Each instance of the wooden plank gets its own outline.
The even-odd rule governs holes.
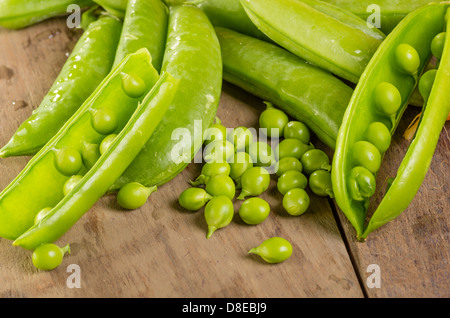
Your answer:
[[[281,198],[273,179],[269,190],[263,196],[272,206],[271,216],[259,226],[247,226],[236,216],[228,227],[217,231],[210,239],[206,239],[206,224],[201,211],[194,213],[183,211],[177,204],[178,195],[190,185],[186,182],[200,174],[201,164],[191,164],[179,176],[160,188],[140,210],[125,212],[118,207],[113,195],[104,196],[69,232],[56,242],[61,245],[71,243],[72,255],[66,256],[61,266],[50,272],[42,272],[35,269],[31,262],[31,252],[13,247],[8,240],[0,239],[0,297],[247,297],[364,297],[328,201],[313,195],[310,212],[300,217],[290,217],[281,208]],[[26,119],[48,90],[76,40],[76,33],[67,29],[63,19],[55,19],[21,31],[0,30],[0,106],[0,144],[4,145],[21,122]],[[218,116],[229,127],[245,126],[257,128],[257,120],[263,106],[262,101],[225,83]],[[267,265],[257,256],[248,254],[248,250],[274,235],[285,237],[293,243],[293,256],[283,264]],[[0,159],[0,189],[4,189],[26,164],[29,157]],[[67,270],[70,264],[79,265],[81,288],[69,288],[66,282],[72,278]],[[241,203],[235,202],[236,211]]]

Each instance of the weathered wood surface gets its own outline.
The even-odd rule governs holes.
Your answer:
[[[446,297],[450,295],[449,279],[448,212],[449,197],[448,190],[449,137],[444,130],[439,148],[426,181],[408,211],[392,223],[374,233],[366,243],[355,242],[353,230],[331,201],[313,196],[311,209],[301,217],[292,217],[284,213],[274,179],[269,189],[263,196],[271,204],[272,212],[265,222],[256,226],[247,226],[236,216],[228,227],[217,231],[210,239],[206,240],[206,225],[201,211],[194,213],[183,211],[177,204],[178,195],[189,186],[187,181],[196,177],[202,167],[198,164],[190,164],[187,169],[152,195],[148,203],[138,210],[125,212],[118,207],[113,195],[105,196],[69,231],[57,243],[61,245],[70,242],[72,251],[58,268],[49,272],[38,271],[31,265],[31,252],[11,246],[11,241],[0,239],[0,297],[278,297],[289,298],[314,297]],[[64,19],[54,19],[20,31],[0,30],[0,145],[5,144],[18,126],[39,103],[53,82],[80,33],[66,28]],[[225,82],[218,115],[227,127],[247,126],[256,128],[258,116],[263,108],[262,101]],[[276,265],[268,265],[247,251],[265,239],[275,235],[284,237],[292,242],[294,251],[290,260]],[[5,188],[27,163],[29,157],[0,159],[0,190]],[[388,154],[386,171],[392,171],[407,146],[400,136],[396,138],[392,151]],[[381,288],[369,288],[365,281],[370,274],[366,270],[371,263],[379,265],[381,276]],[[77,264],[81,272],[81,288],[69,288],[66,281],[71,273],[66,271],[70,264]],[[241,203],[235,202],[236,212]]]

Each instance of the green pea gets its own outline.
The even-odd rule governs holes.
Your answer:
[[[81,170],[82,166],[82,159],[80,153],[76,149],[68,147],[63,147],[63,148],[56,150],[55,161],[55,166],[59,172],[66,176],[71,176],[77,174]]]
[[[197,177],[195,181],[190,181],[191,186],[197,186],[204,185],[209,181],[212,176],[219,175],[230,175],[231,169],[231,165],[227,162],[208,162],[203,165],[202,170],[200,176]]]
[[[370,171],[363,167],[359,166],[353,168],[348,179],[348,186],[350,197],[354,200],[359,201],[363,201],[373,196],[376,190],[376,181],[374,175]]]
[[[284,129],[285,125],[288,123],[289,119],[287,115],[282,111],[275,108],[270,102],[265,102],[266,106],[267,106],[266,110],[262,112],[259,118],[259,124],[261,129],[265,130],[265,134],[269,137],[275,138],[279,137],[283,137]]]
[[[299,160],[303,155],[306,151],[307,151],[315,148],[312,144],[305,144],[299,140],[297,139],[288,138],[283,140],[277,145],[276,150],[276,155],[278,158],[280,160],[287,157],[293,157]]]
[[[303,123],[298,121],[291,121],[286,124],[286,125],[284,129],[284,138],[294,139],[298,139],[299,140],[305,144],[309,144],[311,136],[310,135],[310,131],[308,127]]]
[[[75,175],[71,177],[65,182],[65,183],[63,187],[63,192],[64,196],[65,196],[71,192],[73,190],[83,177],[82,175]]]
[[[240,194],[237,200],[242,200],[249,196],[260,196],[263,192],[267,190],[270,184],[270,175],[268,171],[263,167],[252,167],[243,174],[241,178],[241,185],[242,189]]]
[[[213,198],[207,203],[205,207],[204,214],[205,220],[208,226],[207,238],[209,239],[216,230],[228,226],[231,222],[233,218],[234,214],[234,208],[232,200],[226,196],[218,196]]]
[[[102,140],[104,141],[101,142],[99,150],[100,150],[100,154],[102,155],[109,149],[116,139],[117,135],[118,134],[111,134],[109,135]]]
[[[34,224],[36,224],[40,222],[52,209],[51,207],[47,207],[39,211],[36,215],[34,219]]]
[[[239,180],[242,176],[249,168],[253,167],[253,162],[249,154],[245,152],[237,152],[234,156],[233,160],[229,162],[230,168],[230,177],[235,181]]]
[[[207,162],[215,162],[222,163],[227,162],[234,156],[235,150],[233,144],[227,140],[214,140],[208,144],[205,148],[204,153],[204,160]]]
[[[96,110],[92,118],[92,123],[93,127],[99,134],[106,135],[113,133],[117,128],[118,126],[118,121],[116,113],[113,110],[109,109]]]
[[[395,59],[398,66],[400,70],[408,74],[415,75],[417,74],[420,64],[420,58],[416,49],[410,45],[404,43],[399,45],[398,45],[395,51]]]
[[[304,189],[298,188],[293,188],[286,193],[283,198],[282,204],[287,213],[293,216],[298,216],[304,214],[308,210],[310,203],[310,197]]]
[[[253,248],[248,252],[258,255],[265,261],[272,264],[276,263],[280,263],[288,259],[292,254],[292,246],[290,242],[283,238],[279,237],[273,237],[268,239],[261,243],[258,247]]]
[[[388,128],[383,123],[379,122],[373,122],[368,128],[366,134],[366,140],[371,143],[382,153],[386,152],[389,147],[391,143],[391,134]]]
[[[100,147],[98,144],[84,143],[82,152],[81,152],[83,164],[85,165],[87,169],[91,169],[95,164],[101,156],[100,151]]]
[[[207,145],[210,143],[215,140],[226,140],[227,138],[227,128],[221,124],[221,123],[220,119],[216,118],[216,120],[205,132],[205,139],[204,144]]]
[[[321,170],[317,170],[310,175],[309,180],[309,186],[312,192],[317,195],[320,196],[329,196],[330,198],[334,198],[334,194],[332,188],[331,174],[329,171]]]
[[[304,172],[309,175],[315,171],[319,170],[323,170],[330,171],[331,169],[330,160],[327,154],[323,151],[319,149],[312,149],[304,153],[300,160],[302,164]]]
[[[179,202],[180,206],[190,211],[197,211],[204,207],[213,197],[206,192],[204,188],[198,188],[192,187],[194,188],[189,188],[183,191],[179,197]]]
[[[431,93],[432,88],[437,74],[437,70],[435,69],[431,69],[422,75],[419,81],[419,91],[425,102],[427,101]]]
[[[235,195],[236,190],[234,181],[229,176],[225,175],[216,175],[211,177],[209,181],[207,183],[205,188],[206,192],[212,196],[218,196],[222,195],[226,196],[231,199],[233,199]]]
[[[379,150],[374,145],[369,142],[365,141],[359,141],[354,144],[352,149],[354,165],[358,166],[362,166],[369,170],[371,173],[375,174],[379,169],[381,165],[381,155]]]
[[[157,186],[149,187],[149,188],[137,182],[131,182],[126,184],[118,191],[117,196],[117,203],[123,208],[128,210],[132,210],[137,209],[143,206],[147,201],[149,197],[153,192],[157,191]]]
[[[395,86],[390,83],[382,82],[375,88],[373,97],[375,106],[381,114],[391,116],[397,112],[401,105],[402,100],[401,95],[399,91]]]
[[[295,171],[302,172],[303,168],[301,162],[297,158],[291,157],[286,157],[281,159],[277,162],[276,169],[276,173],[279,177],[280,176],[286,172],[289,171]]]
[[[279,178],[277,182],[277,188],[280,193],[284,195],[290,190],[296,188],[302,188],[302,189],[306,188],[308,184],[308,180],[306,176],[302,173],[297,171],[287,171],[281,176]]]
[[[37,247],[34,251],[32,255],[32,262],[34,266],[38,269],[43,270],[52,270],[58,267],[62,262],[63,258],[66,253],[70,253],[70,249],[69,244],[62,248],[56,245],[51,243],[46,243],[48,244],[43,244]]]
[[[230,133],[228,136],[228,140],[234,145],[236,152],[244,151],[248,149],[248,146],[252,143],[254,138],[252,133],[251,130],[246,127],[240,126],[241,127],[234,128]]]
[[[136,75],[132,74],[121,73],[122,77],[122,88],[126,95],[127,94],[129,97],[134,98],[138,98],[142,96],[146,91],[146,85],[142,78]]]
[[[442,57],[443,52],[445,44],[446,32],[441,32],[433,38],[431,45],[431,49],[432,53],[437,59],[441,59]]]
[[[274,155],[271,147],[268,143],[259,141],[250,144],[248,152],[255,166],[259,166],[268,167],[274,164],[275,160],[275,156]]]
[[[248,199],[243,202],[239,210],[239,215],[244,222],[250,225],[254,225],[262,223],[268,216],[270,212],[270,206],[266,200],[257,197],[253,197]]]

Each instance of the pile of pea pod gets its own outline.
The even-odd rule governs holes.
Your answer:
[[[308,210],[310,199],[306,189],[334,200],[353,226],[358,240],[365,240],[370,233],[395,218],[407,208],[422,184],[450,109],[450,37],[446,36],[449,29],[450,1],[428,3],[423,0],[371,1],[337,0],[75,0],[56,1],[5,0],[0,2],[0,27],[15,29],[25,28],[50,18],[67,14],[69,4],[84,9],[80,26],[84,31],[51,88],[40,104],[0,150],[0,157],[32,156],[25,168],[0,194],[0,236],[13,241],[13,245],[34,251],[32,259],[37,268],[51,270],[60,264],[65,253],[70,253],[69,245],[61,248],[53,243],[68,231],[105,193],[117,192],[117,202],[125,209],[136,209],[144,205],[152,193],[183,171],[200,151],[205,162],[201,174],[179,197],[181,207],[194,211],[204,208],[207,237],[230,223],[235,211],[232,201],[239,189],[238,200],[244,200],[238,214],[247,224],[260,224],[270,212],[269,203],[258,197],[267,189],[271,174],[277,176],[277,188],[283,195],[283,206],[289,215],[300,216]],[[223,79],[262,99],[268,108],[261,114],[259,124],[269,139],[280,140],[275,149],[243,127],[228,130],[217,117]],[[423,107],[420,118],[413,127],[411,142],[395,178],[390,181],[383,199],[372,215],[368,215],[371,199],[377,191],[376,176],[403,114],[409,105]],[[292,245],[282,238],[273,237],[250,251],[271,263],[283,262],[292,254]],[[313,135],[334,153],[333,159],[310,143]],[[180,129],[184,135],[177,139],[172,134]],[[45,175],[45,188],[39,181]]]

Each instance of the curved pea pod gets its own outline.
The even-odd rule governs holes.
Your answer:
[[[205,132],[212,124],[216,116],[221,93],[222,79],[222,64],[219,41],[210,22],[202,10],[192,5],[174,5],[170,7],[168,36],[162,69],[180,80],[180,87],[168,112],[143,150],[130,166],[114,185],[111,190],[120,188],[124,184],[135,181],[147,186],[162,185],[178,175],[192,160],[195,154],[201,149]]]
[[[9,141],[0,151],[0,157],[4,157],[24,155],[33,155],[50,140],[91,94],[111,70],[121,31],[122,23],[116,19],[108,16],[101,16],[98,20],[90,23],[88,29],[83,33],[54,83],[40,104],[27,120],[23,122]]]
[[[128,1],[129,0],[92,0],[96,3],[101,6],[109,13],[121,19],[125,18]]]
[[[385,151],[389,148],[391,139],[414,91],[417,86],[418,78],[426,68],[431,57],[431,43],[434,37],[444,29],[444,18],[448,3],[442,3],[425,6],[411,13],[391,32],[373,57],[356,88],[346,112],[338,136],[335,153],[332,165],[332,184],[337,204],[356,230],[357,237],[361,237],[365,228],[366,215],[370,205],[370,199],[373,193],[375,178],[369,174],[376,175],[380,167]],[[404,194],[391,199],[392,205],[385,209],[392,211],[398,211],[406,208],[411,193]],[[434,127],[429,131],[432,135],[438,128]],[[430,147],[433,148],[433,141],[430,137]],[[417,181],[410,180],[411,185],[415,185]],[[426,162],[415,162],[419,166]],[[413,174],[407,177],[414,179]],[[418,172],[417,180],[421,178]],[[425,145],[422,140],[421,147]],[[410,174],[404,170],[405,175]],[[441,122],[436,122],[437,127]],[[404,187],[409,187],[405,182]]]
[[[31,159],[22,171],[0,194],[0,236],[9,239],[15,239],[33,225],[35,216],[42,209],[55,206],[64,196],[63,190],[66,182],[74,175],[83,175],[95,165],[100,155],[99,146],[106,136],[120,133],[136,109],[139,102],[157,81],[159,77],[158,72],[153,68],[148,50],[144,49],[130,55],[109,74],[77,111],[48,143]],[[139,83],[142,98],[129,97],[130,92],[136,93],[137,88],[130,90],[130,83]]]
[[[372,216],[360,239],[366,239],[370,233],[399,216],[408,206],[415,196],[424,180],[428,170],[438,142],[440,134],[450,112],[450,27],[450,23],[447,22],[447,33],[443,55],[436,76],[431,92],[427,100],[421,120],[414,138],[409,146],[405,156],[400,165],[396,176],[391,183],[387,192]],[[450,17],[450,9],[447,9],[447,17]]]
[[[302,58],[344,79],[357,83],[369,61],[385,37],[378,29],[368,27],[366,22],[359,17],[330,4],[315,0],[241,0],[242,5],[250,18],[257,27],[276,43]]]
[[[44,1],[14,0],[2,0],[0,3],[0,26],[11,29],[20,29],[37,23],[52,17],[67,13],[68,5],[75,4],[83,8],[94,4],[91,0],[48,0]]]
[[[120,63],[128,54],[133,53],[144,47],[148,49],[152,57],[152,62],[156,70],[159,72],[161,68],[164,52],[166,39],[168,18],[168,10],[164,3],[160,0],[129,0],[127,8],[122,31],[114,62],[114,66]]]
[[[224,71],[224,79],[265,100],[269,101],[293,117],[304,123],[327,145],[334,149],[337,136],[344,114],[353,92],[351,88],[331,74],[308,63],[291,53],[275,45],[223,28],[215,28],[221,45]]]
[[[42,244],[55,241],[67,231],[107,192],[109,188],[132,161],[148,140],[169,107],[177,89],[179,82],[167,73],[163,73],[158,81],[140,104],[126,125],[120,132],[114,142],[91,169],[87,172],[74,189],[67,195],[42,219],[14,241],[13,245],[29,249],[33,249]]]

